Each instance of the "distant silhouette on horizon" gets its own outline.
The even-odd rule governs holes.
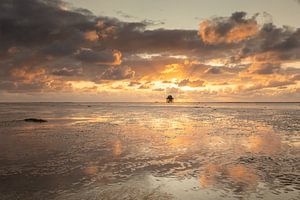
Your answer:
[[[174,97],[173,99],[172,95],[168,95],[166,99],[166,103],[173,103],[174,101]]]

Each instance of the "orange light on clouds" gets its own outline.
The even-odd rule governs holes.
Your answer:
[[[99,37],[96,31],[89,31],[84,34],[84,38],[89,41],[94,42],[98,40],[99,38]]]
[[[89,81],[69,81],[66,83],[73,85],[71,86],[75,89],[77,89],[92,88],[98,85],[93,82]]]
[[[205,43],[210,44],[231,43],[236,43],[247,39],[257,34],[257,33],[259,29],[257,22],[254,20],[250,20],[246,21],[243,23],[238,23],[229,21],[229,23],[233,23],[235,27],[230,27],[228,28],[228,32],[222,33],[219,32],[218,21],[206,20],[205,20],[200,23],[199,35]]]
[[[120,65],[122,62],[122,53],[120,51],[116,50],[113,51],[113,57],[114,55],[115,61],[114,60],[113,65]]]

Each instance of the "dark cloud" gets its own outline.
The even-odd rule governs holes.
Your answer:
[[[100,78],[102,80],[117,80],[130,79],[134,77],[135,73],[130,67],[126,66],[119,66],[117,67],[112,67],[108,68],[105,72],[104,71]]]
[[[185,53],[197,50],[203,45],[197,36],[197,31],[185,30],[167,30],[163,29],[151,30],[145,30],[145,24],[133,23],[128,24],[121,24],[116,34],[115,39],[111,40],[104,41],[103,44],[112,48],[118,49],[122,52],[135,53],[153,53],[162,52]]]
[[[212,67],[208,69],[204,72],[207,74],[221,74],[222,72],[223,71],[219,68],[215,67]]]
[[[89,49],[80,49],[76,54],[76,58],[84,62],[100,64],[106,64],[113,63],[115,60],[115,58],[112,52],[103,51],[99,51],[99,52]]]
[[[280,61],[300,59],[300,28],[296,29],[288,27],[284,27],[280,28],[276,27],[274,24],[270,23],[268,24],[264,24],[256,36],[247,41],[244,45],[244,47],[241,53],[242,57],[247,57],[270,52],[276,57],[271,58]],[[271,60],[266,56],[256,56],[262,60]]]
[[[259,33],[255,39],[262,39],[261,43],[257,43],[260,44],[261,51],[269,51],[273,50],[282,51],[286,51],[291,50],[295,48],[299,48],[300,46],[299,40],[300,38],[300,29],[295,30],[291,28],[287,27],[279,28],[272,24],[265,24],[261,29]]]
[[[42,54],[54,56],[67,56],[72,54],[77,50],[79,43],[78,45],[78,41],[74,41],[74,38],[70,38],[65,40],[55,41],[51,42],[50,44],[45,46],[41,52]]]
[[[44,45],[48,45],[56,41],[62,41],[72,39],[72,41],[79,43],[82,40],[81,33],[94,27],[93,23],[89,20],[91,17],[75,11],[67,11],[60,8],[63,3],[57,0],[53,1],[47,0],[28,0],[24,1],[20,0],[2,0],[0,4],[0,39],[2,42],[1,48],[2,52],[13,46],[36,47],[40,47]]]
[[[213,18],[209,20],[204,20],[200,25],[199,35],[203,41],[207,44],[217,45],[224,43],[237,43],[245,40],[253,36],[257,33],[258,29],[258,25],[255,19],[256,15],[251,18],[247,19],[246,16],[247,14],[244,12],[235,12],[229,17],[219,17]]]
[[[248,70],[249,72],[253,74],[266,75],[273,74],[279,72],[280,68],[280,64],[267,63],[262,63],[260,64],[253,64]]]
[[[62,1],[58,0],[4,0],[0,2],[0,40],[1,44],[0,49],[0,65],[1,69],[0,76],[3,85],[8,85],[7,90],[19,91],[23,89],[27,91],[37,91],[36,86],[43,90],[47,87],[50,87],[51,76],[60,77],[78,77],[73,80],[84,80],[99,81],[99,74],[105,73],[102,75],[105,80],[126,78],[131,77],[132,73],[124,68],[109,69],[108,71],[104,71],[105,67],[94,68],[95,65],[119,65],[121,62],[121,52],[92,41],[87,37],[94,36],[90,34],[94,32],[100,36],[104,37],[104,34],[111,34],[113,29],[103,26],[99,26],[99,21],[105,21],[105,24],[109,27],[118,20],[101,17],[96,17],[90,11],[82,9],[65,9],[66,4]],[[43,69],[43,74],[36,74],[32,72],[37,69]],[[65,65],[74,66],[81,65],[81,68],[66,68]],[[77,62],[87,63],[83,65]],[[30,84],[26,82],[33,82]]]
[[[199,36],[207,45],[212,46],[220,50],[222,47],[233,52],[238,49],[240,49],[240,53],[235,57],[235,61],[238,62],[239,58],[244,58],[266,53],[272,52],[274,55],[273,59],[280,61],[300,59],[300,28],[293,28],[285,26],[281,27],[277,27],[272,23],[268,23],[259,25],[256,19],[257,14],[249,18],[245,12],[236,12],[231,15],[231,17],[217,17],[203,21],[200,25]],[[261,56],[258,58],[266,60],[271,58]],[[228,44],[232,44],[233,42],[236,46],[228,46]]]
[[[65,66],[64,68],[55,70],[52,73],[53,75],[58,76],[82,76],[82,69],[66,68]]]
[[[230,83],[231,79],[237,78],[242,70],[249,76],[279,74],[288,74],[291,79],[298,81],[297,71],[293,69],[285,70],[281,69],[282,62],[289,60],[291,62],[300,60],[300,29],[288,27],[277,27],[271,23],[259,25],[256,20],[256,15],[250,17],[244,12],[236,12],[228,17],[217,17],[205,20],[201,23],[200,30],[183,30],[153,29],[157,25],[161,25],[161,22],[146,20],[138,22],[126,22],[113,18],[102,16],[96,16],[88,10],[69,8],[62,0],[0,0],[0,90],[5,90],[11,92],[34,92],[70,89],[69,81],[89,81],[97,83],[116,81],[126,79],[130,80],[128,87],[152,88],[151,82],[145,84],[145,81],[161,81],[165,83],[175,83],[179,86],[202,87],[209,81],[216,82],[217,77]],[[221,68],[206,64],[215,59],[225,60]],[[180,92],[178,88],[170,88],[166,91]],[[124,18],[126,13],[119,12]],[[169,81],[173,78],[180,81]],[[170,69],[170,75],[166,69]],[[263,83],[262,86],[269,87]],[[242,63],[246,60],[247,64]]]
[[[44,88],[48,88],[47,87],[44,83],[25,83],[19,84],[21,83],[15,83],[10,81],[0,82],[0,90],[4,90],[11,93],[18,93],[37,92],[41,92]]]

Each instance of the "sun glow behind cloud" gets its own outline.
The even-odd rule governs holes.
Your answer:
[[[237,101],[298,101],[300,97],[300,89],[299,85],[300,75],[300,29],[288,27],[278,27],[271,23],[265,23],[259,19],[259,13],[251,16],[244,12],[235,12],[231,16],[206,18],[200,21],[199,30],[180,30],[156,29],[152,27],[152,23],[147,21],[135,22],[126,22],[113,18],[95,16],[87,11],[82,11],[66,8],[67,4],[33,0],[25,9],[34,13],[34,9],[39,8],[38,17],[23,16],[21,12],[16,16],[10,11],[11,7],[0,7],[3,12],[12,14],[11,18],[20,17],[14,21],[14,30],[3,28],[0,33],[7,38],[0,49],[1,62],[0,89],[2,100],[8,100],[16,94],[38,96],[42,94],[52,93],[68,95],[70,99],[77,100],[71,97],[77,95],[87,96],[93,95],[94,100],[118,101],[120,98],[124,100],[159,101],[164,100],[166,94],[176,95],[178,101],[222,101],[226,100]],[[40,24],[40,32],[32,29],[36,23]],[[28,23],[20,25],[19,20],[24,18]],[[12,7],[22,5],[22,1],[18,0]],[[29,33],[20,37],[19,33],[24,31]],[[45,25],[51,23],[51,31]],[[53,13],[46,17],[43,13]],[[47,18],[47,23],[43,20]]]

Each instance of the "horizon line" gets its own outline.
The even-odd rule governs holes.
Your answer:
[[[0,103],[167,103],[164,101],[145,101],[141,102],[129,101],[16,101],[10,102],[4,101],[0,101]],[[180,102],[173,102],[173,104],[176,103],[300,103],[300,101],[184,101]],[[172,104],[171,102],[170,104]]]

